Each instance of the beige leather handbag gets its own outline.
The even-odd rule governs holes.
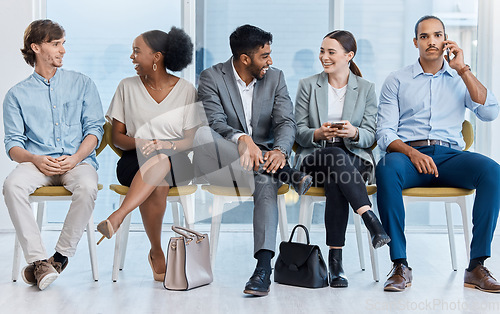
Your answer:
[[[171,290],[187,290],[211,283],[213,280],[213,276],[210,261],[210,253],[208,235],[197,232],[193,230],[178,226],[172,226],[172,230],[181,236],[177,237],[171,237],[169,243],[167,252],[166,271],[164,282],[164,288]]]

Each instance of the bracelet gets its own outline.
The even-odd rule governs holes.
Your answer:
[[[356,131],[354,137],[352,139],[353,141],[357,141],[359,140],[358,135],[359,137],[359,130],[356,126]]]
[[[457,72],[459,76],[461,76],[466,72],[470,70],[470,66],[466,64],[465,66],[458,71]]]

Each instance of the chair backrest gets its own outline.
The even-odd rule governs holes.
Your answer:
[[[96,156],[100,154],[103,151],[107,144],[107,141],[104,135],[103,136],[101,142],[99,146],[99,147],[96,148]],[[105,127],[104,125],[103,127]]]
[[[468,120],[464,120],[464,121],[462,124],[462,135],[466,145],[464,149],[464,151],[468,150],[472,145],[474,141],[474,131],[472,125]]]
[[[107,122],[106,123],[104,126],[104,137],[102,138],[105,138],[108,146],[120,157],[122,156],[123,152],[122,150],[118,148],[113,144],[112,135],[112,127],[111,123]]]

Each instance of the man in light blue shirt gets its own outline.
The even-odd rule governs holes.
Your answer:
[[[30,24],[24,33],[24,47],[21,51],[26,62],[35,68],[33,74],[10,89],[5,97],[3,105],[3,115],[5,134],[4,145],[9,158],[19,163],[5,180],[3,191],[6,204],[18,238],[28,265],[22,269],[22,277],[26,283],[38,286],[41,291],[53,282],[68,263],[68,258],[74,255],[80,239],[93,211],[97,192],[97,165],[95,150],[102,138],[104,121],[101,103],[95,84],[87,77],[77,72],[61,70],[64,53],[64,29],[59,25],[49,20],[37,20]],[[41,186],[62,185],[73,194],[72,201],[56,246],[54,255],[48,259],[29,201],[29,195]]]
[[[498,116],[499,106],[493,94],[479,82],[464,62],[463,52],[454,41],[447,40],[444,23],[436,16],[424,16],[416,23],[414,43],[419,50],[420,59],[414,64],[393,73],[387,78],[381,90],[376,139],[381,149],[388,152],[376,167],[378,195],[378,206],[382,223],[391,238],[390,253],[394,266],[384,287],[385,291],[403,291],[412,283],[412,271],[406,260],[406,241],[404,233],[405,213],[401,190],[412,187],[433,186],[449,186],[477,190],[472,216],[474,225],[469,267],[465,270],[464,285],[489,292],[500,292],[500,285],[483,264],[485,259],[491,255],[491,245],[500,207],[500,166],[490,158],[476,153],[462,151],[465,145],[460,132],[466,108],[472,111],[481,121],[492,121]]]

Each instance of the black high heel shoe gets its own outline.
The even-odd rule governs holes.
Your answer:
[[[372,210],[369,210],[364,213],[361,216],[364,222],[366,227],[370,233],[373,247],[377,249],[390,242],[391,240],[385,231],[378,218]]]

